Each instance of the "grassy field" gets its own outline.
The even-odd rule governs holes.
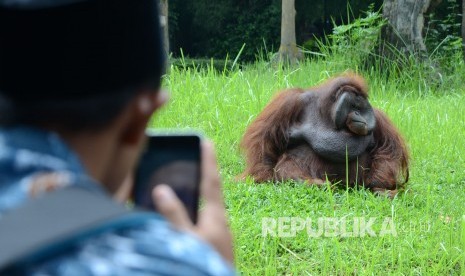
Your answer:
[[[169,106],[153,118],[152,125],[158,127],[191,127],[200,129],[215,142],[223,180],[225,197],[231,225],[235,238],[236,267],[244,275],[355,275],[362,274],[385,275],[389,274],[421,275],[448,274],[453,275],[465,273],[465,151],[465,72],[463,64],[457,65],[456,72],[438,83],[418,71],[398,77],[381,77],[375,73],[362,73],[369,83],[371,103],[387,113],[406,139],[412,158],[410,172],[411,177],[406,189],[393,200],[375,196],[362,189],[352,190],[309,187],[299,183],[265,184],[258,185],[251,182],[236,182],[234,177],[244,169],[244,161],[239,149],[239,143],[246,127],[263,108],[276,91],[289,87],[309,87],[346,70],[358,71],[327,61],[311,61],[293,69],[279,70],[262,64],[224,74],[209,70],[198,72],[173,68],[164,82],[172,96]],[[373,230],[377,236],[351,237],[310,237],[305,229],[289,237],[262,236],[262,218],[279,219],[280,217],[312,218],[317,229],[316,220],[321,218],[338,223],[346,221],[348,230],[353,230],[355,220],[374,218]],[[383,236],[379,235],[386,217],[394,230]]]

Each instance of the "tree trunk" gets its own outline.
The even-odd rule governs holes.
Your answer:
[[[465,0],[462,0],[462,41],[463,57],[465,61]]]
[[[424,15],[430,6],[431,0],[385,0],[383,7],[383,16],[389,23],[383,28],[382,35],[383,40],[382,47],[382,54],[387,57],[392,58],[397,58],[399,53],[407,56],[412,55],[418,58],[423,59],[427,57],[427,52],[422,33],[424,25]],[[392,46],[395,48],[393,52]],[[385,42],[389,43],[387,46]]]
[[[163,42],[163,46],[166,58],[165,61],[165,67],[167,71],[169,67],[169,60],[168,58],[170,53],[169,48],[169,41],[168,20],[168,0],[159,0],[160,21],[161,29],[162,27]]]
[[[295,19],[296,12],[295,9],[295,0],[282,0],[282,10],[281,33],[281,42],[279,50],[279,61],[287,63],[294,64],[302,58],[302,54],[296,45]]]

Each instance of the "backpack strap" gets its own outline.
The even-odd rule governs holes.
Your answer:
[[[72,186],[47,193],[39,198],[28,201],[22,206],[4,215],[0,220],[0,274],[14,270],[28,264],[46,259],[65,251],[80,241],[103,232],[109,229],[122,228],[139,224],[149,217],[154,217],[153,213],[138,211],[131,211],[116,202],[106,194],[88,190],[84,188]]]

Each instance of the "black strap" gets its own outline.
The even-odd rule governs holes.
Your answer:
[[[6,269],[9,269],[56,254],[74,244],[79,240],[106,230],[111,226],[128,226],[139,222],[149,214],[145,212],[132,212],[102,193],[97,193],[78,187],[69,187],[48,193],[39,198],[29,201],[19,208],[3,216],[0,220],[0,273]]]

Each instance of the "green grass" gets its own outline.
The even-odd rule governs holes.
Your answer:
[[[316,61],[303,63],[299,68],[280,70],[261,64],[225,74],[212,70],[197,72],[189,69],[185,72],[173,67],[164,84],[171,92],[171,100],[167,108],[153,117],[152,125],[158,127],[191,127],[200,129],[215,142],[224,185],[225,198],[235,242],[236,267],[244,275],[355,275],[362,274],[385,275],[461,274],[465,272],[465,222],[461,219],[464,214],[465,184],[465,72],[463,63],[457,65],[455,74],[445,77],[442,84],[432,82],[417,71],[397,77],[381,77],[374,72],[364,74],[370,86],[370,102],[386,112],[404,136],[411,152],[411,177],[406,189],[393,200],[375,196],[362,189],[347,191],[343,188],[334,190],[307,186],[297,183],[269,184],[255,184],[250,181],[236,182],[234,177],[244,169],[244,160],[239,150],[239,143],[246,127],[264,107],[276,91],[288,87],[309,87],[347,69],[357,72],[357,68],[347,68],[335,61]],[[311,238],[303,231],[297,233],[295,237],[262,237],[262,218],[296,217],[317,219],[321,217],[345,218],[350,222],[355,217],[378,218],[373,228],[378,234],[384,217],[393,217],[397,236],[389,235],[382,237],[331,237]]]

